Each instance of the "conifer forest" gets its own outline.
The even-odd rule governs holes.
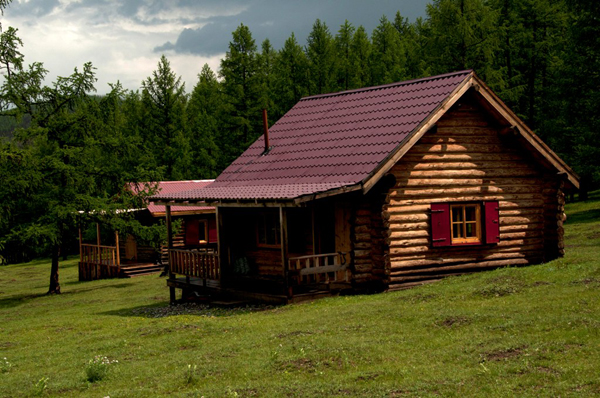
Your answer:
[[[77,228],[82,223],[99,221],[124,233],[146,234],[149,241],[161,231],[147,230],[117,209],[141,207],[144,199],[126,190],[126,183],[214,178],[263,133],[261,110],[266,108],[271,126],[302,97],[384,84],[472,68],[517,115],[581,176],[581,200],[600,183],[600,2],[593,0],[433,0],[427,5],[425,17],[410,21],[401,14],[383,15],[372,33],[348,20],[340,26],[329,26],[318,18],[306,39],[290,34],[282,48],[274,48],[268,39],[257,44],[249,27],[242,24],[233,32],[218,70],[202,66],[194,87],[186,87],[165,56],[157,57],[156,67],[150,76],[140,76],[141,88],[136,91],[126,90],[116,81],[106,95],[95,94],[96,70],[92,64],[72,65],[73,73],[48,83],[43,60],[25,65],[18,28],[0,24],[0,262],[18,262],[41,256],[52,257],[53,268],[64,254],[76,252]],[[50,292],[60,292],[57,274],[55,284],[50,283]],[[0,0],[0,10],[5,10],[11,0]]]

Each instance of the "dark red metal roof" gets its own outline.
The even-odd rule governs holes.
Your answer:
[[[189,181],[161,181],[157,182],[158,186],[156,195],[172,196],[182,192],[201,189],[206,187],[211,184],[214,180],[191,180]],[[214,206],[173,206],[171,209],[172,213],[180,212],[203,211],[213,211],[215,210]],[[151,214],[165,213],[165,205],[157,205],[151,202],[147,207]],[[129,185],[133,192],[138,193],[148,184],[155,184],[153,183],[139,183],[141,184],[130,183]]]
[[[218,199],[290,199],[359,183],[369,176],[435,109],[473,72],[462,71],[433,77],[343,92],[303,98],[270,129],[270,151],[264,155],[264,137],[260,137],[209,186],[203,189],[171,194],[158,194],[156,198],[180,200]]]

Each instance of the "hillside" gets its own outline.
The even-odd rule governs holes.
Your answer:
[[[255,307],[232,310],[212,309],[199,305],[168,307],[168,293],[164,280],[153,276],[124,280],[77,282],[77,258],[62,263],[63,295],[45,296],[50,265],[48,260],[0,267],[0,397],[52,396],[127,397],[169,396],[196,397],[260,397],[360,396],[379,397],[416,396],[589,396],[600,394],[600,293],[600,191],[596,191],[590,201],[567,205],[566,257],[550,263],[522,268],[512,268],[454,278],[409,290],[374,295],[331,298],[305,304],[280,307]],[[86,364],[98,354],[110,359],[107,376],[93,383],[86,380]]]

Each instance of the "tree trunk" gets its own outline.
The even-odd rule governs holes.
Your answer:
[[[60,245],[54,244],[52,251],[52,259],[50,279],[50,285],[49,290],[47,294],[60,294],[59,271]]]

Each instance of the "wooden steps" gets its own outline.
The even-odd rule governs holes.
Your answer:
[[[165,266],[153,264],[136,264],[134,265],[129,265],[121,266],[121,271],[120,278],[128,278],[146,275],[156,274],[162,272]]]

